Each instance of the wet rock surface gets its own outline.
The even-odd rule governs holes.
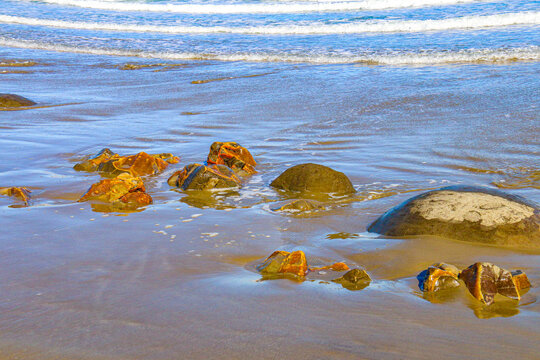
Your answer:
[[[540,212],[538,206],[519,197],[509,195],[499,191],[478,187],[452,186],[425,193],[410,199],[390,210],[369,226],[368,231],[390,236],[434,235],[460,240],[498,245],[540,248]]]
[[[134,177],[127,173],[123,173],[112,179],[105,179],[91,186],[89,190],[78,200],[79,202],[90,201],[99,201],[113,204],[119,208],[124,209],[134,209],[139,207],[148,205],[152,203],[152,198],[146,193],[143,181],[138,177]]]
[[[26,207],[27,205],[28,207],[31,196],[30,195],[31,191],[28,189],[24,187],[0,187],[0,195],[11,196],[16,198],[23,202]]]
[[[224,165],[217,165],[207,166],[195,163],[185,166],[184,169],[176,172],[168,179],[168,185],[178,187],[184,190],[208,190],[217,189],[236,188],[241,186],[241,181],[234,173],[234,172]]]
[[[256,173],[255,169],[254,169],[257,164],[249,151],[245,148],[235,142],[215,142],[211,145],[209,154],[207,158],[207,164],[210,165],[214,164],[217,165],[224,165],[241,175],[248,175]]]
[[[365,270],[356,268],[351,270],[346,273],[341,277],[337,279],[331,280],[334,282],[339,283],[345,288],[351,290],[360,290],[365,288],[369,285],[371,281],[370,277]]]
[[[278,275],[292,275],[298,277],[304,277],[308,271],[308,267],[306,258],[304,252],[300,251],[287,252],[285,251],[275,251],[261,264],[256,268],[261,274],[273,276]]]
[[[326,208],[322,203],[314,200],[300,199],[296,199],[298,200],[293,200],[274,208],[270,210],[280,212],[278,211],[293,213],[298,213],[311,211],[322,210]]]
[[[26,107],[35,105],[37,104],[33,101],[18,95],[12,94],[0,94],[0,108],[13,108]]]
[[[302,192],[344,194],[354,193],[355,189],[347,176],[326,166],[310,163],[293,166],[286,170],[280,175],[272,181],[271,186],[279,189],[298,192]]]
[[[426,270],[422,271],[417,277],[420,289],[425,292],[434,292],[451,288],[457,287],[460,285],[458,278],[460,272],[457,267],[444,263],[438,263],[431,266]]]

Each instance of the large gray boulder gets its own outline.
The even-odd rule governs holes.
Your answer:
[[[355,189],[347,176],[326,166],[311,163],[307,163],[294,166],[288,169],[271,182],[271,186],[276,188],[290,191],[301,192],[328,193],[345,194],[354,193]]]
[[[520,197],[507,194],[500,191],[480,187],[462,186],[451,186],[428,192],[412,198],[389,210],[368,227],[368,231],[390,236],[435,235],[460,240],[490,244],[536,248],[540,248],[540,211],[537,205]]]
[[[0,108],[11,108],[24,107],[36,105],[36,103],[28,99],[18,95],[12,94],[0,94]]]

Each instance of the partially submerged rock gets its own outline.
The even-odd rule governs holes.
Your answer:
[[[0,108],[11,108],[26,107],[35,105],[37,104],[33,101],[18,95],[12,94],[0,94]]]
[[[512,279],[518,290],[519,291],[530,288],[531,286],[530,282],[527,276],[522,270],[511,271]]]
[[[320,267],[310,267],[309,270],[310,272],[317,271],[325,270],[340,271],[345,271],[349,270],[349,269],[348,265],[342,262],[337,262],[331,265]]]
[[[393,236],[433,235],[468,241],[500,245],[540,248],[540,211],[538,206],[519,197],[509,195],[499,191],[480,187],[452,186],[428,192],[412,198],[386,212],[369,227],[367,231]]]
[[[351,290],[359,290],[363,289],[369,285],[371,281],[370,277],[365,270],[356,268],[351,270],[346,273],[341,277],[337,279],[331,280],[334,282],[339,283],[345,288]]]
[[[185,166],[183,170],[175,172],[168,180],[168,185],[178,187],[184,190],[207,190],[216,189],[235,188],[241,185],[239,178],[234,173],[234,172],[224,165],[217,165],[207,166],[195,163]]]
[[[145,188],[142,179],[138,177],[134,177],[127,173],[123,173],[112,179],[105,179],[91,186],[89,190],[77,201],[80,202],[95,200],[114,204],[122,208],[135,208],[148,205],[152,203],[152,198],[145,192]]]
[[[345,174],[334,170],[326,166],[310,163],[293,166],[288,169],[271,182],[271,186],[276,188],[291,191],[302,192],[344,194],[348,194],[356,192],[351,182]]]
[[[302,212],[319,210],[324,209],[324,205],[320,202],[314,200],[299,199],[293,200],[286,203],[278,207],[271,209],[274,211],[282,211],[294,213]]]
[[[115,176],[124,173],[128,173],[133,176],[137,176],[152,175],[161,172],[170,164],[178,163],[179,159],[171,154],[167,153],[159,154],[149,154],[142,152],[133,155],[121,156],[113,152],[109,148],[105,148],[93,157],[76,164],[73,169],[80,171],[89,171],[87,172],[99,171],[109,176]]]
[[[207,161],[208,164],[224,165],[236,172],[238,172],[242,175],[247,175],[256,173],[254,168],[257,164],[248,150],[235,142],[214,142],[211,146]]]
[[[519,289],[516,285],[510,272],[493,264],[484,262],[478,262],[461,271],[459,278],[462,279],[470,292],[476,299],[488,305],[492,304],[497,293],[510,298],[518,300],[520,299]]]
[[[457,267],[444,263],[432,264],[428,269],[421,272],[417,277],[420,289],[424,292],[434,292],[456,287],[460,285],[458,278],[460,272]]]
[[[308,271],[307,261],[304,252],[300,251],[289,252],[283,251],[275,251],[261,264],[256,268],[261,274],[273,276],[278,275],[292,275],[296,277],[304,277]]]
[[[25,206],[28,206],[30,198],[30,193],[32,192],[28,189],[24,187],[0,187],[0,195],[12,196],[22,201],[23,201]]]

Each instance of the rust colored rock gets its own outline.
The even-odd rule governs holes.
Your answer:
[[[121,205],[121,207],[132,207],[134,208],[147,205],[152,203],[152,199],[149,195],[145,193],[145,186],[140,178],[131,176],[127,173],[123,173],[116,177],[111,179],[105,179],[91,186],[89,190],[78,200],[79,202],[95,200]]]
[[[347,264],[346,264],[342,262],[338,262],[331,265],[321,267],[317,267],[309,268],[309,271],[332,270],[333,271],[346,271],[350,269]]]
[[[271,182],[271,186],[279,189],[298,192],[348,194],[356,192],[349,178],[344,174],[322,165],[308,163],[294,166],[288,169]]]
[[[0,94],[0,108],[11,108],[26,107],[36,105],[36,103],[28,99],[18,95],[12,94]]]
[[[478,262],[461,271],[459,278],[463,280],[472,295],[477,299],[488,305],[492,304],[497,293],[515,299],[519,300],[520,296],[518,290],[510,272],[490,263],[482,263]]]
[[[341,277],[337,279],[331,280],[334,282],[339,283],[345,288],[351,290],[360,290],[370,285],[371,279],[365,270],[356,268],[351,270],[346,273]]]
[[[274,211],[282,211],[294,213],[297,212],[302,212],[315,210],[324,209],[324,205],[319,202],[314,200],[298,199],[299,200],[294,200],[287,203],[279,207],[271,209]]]
[[[93,157],[89,159],[83,161],[74,165],[74,169],[78,171],[84,171],[89,172],[98,171],[99,167],[102,163],[108,162],[112,157],[118,157],[118,154],[114,153],[108,148],[104,148]]]
[[[460,285],[458,280],[459,270],[455,266],[444,263],[439,263],[431,266],[426,270],[422,271],[417,277],[420,289],[425,292],[435,292],[437,291],[456,287]]]
[[[4,187],[0,188],[0,195],[12,196],[24,202],[25,205],[27,206],[29,202],[31,196],[30,195],[31,191],[24,187]]]
[[[272,275],[289,274],[300,277],[304,277],[306,274],[308,269],[307,262],[304,252],[300,251],[289,252],[283,251],[276,251],[270,255],[261,265],[257,266],[257,270],[264,275]]]
[[[256,173],[254,168],[257,164],[248,150],[235,142],[214,142],[211,146],[207,161],[208,164],[224,165],[235,171],[244,171],[247,175]]]
[[[227,167],[223,165],[217,165],[207,166],[195,163],[185,166],[183,170],[175,172],[168,180],[169,185],[178,187],[184,190],[204,190],[230,188],[239,187],[241,183],[237,176]]]
[[[513,281],[516,286],[516,287],[519,291],[530,288],[531,286],[530,282],[526,274],[520,270],[516,270],[516,271],[511,272]]]

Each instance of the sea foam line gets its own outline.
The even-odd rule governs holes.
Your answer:
[[[480,0],[374,0],[352,1],[316,1],[308,1],[288,3],[220,4],[149,4],[141,3],[87,0],[82,1],[74,0],[41,0],[46,3],[105,10],[124,11],[165,12],[193,14],[270,14],[287,13],[310,12],[327,12],[361,10],[376,10],[418,7],[439,6],[484,1]]]
[[[392,54],[366,55],[305,55],[258,53],[215,54],[182,52],[183,53],[150,52],[127,50],[80,47],[11,39],[0,38],[0,46],[60,52],[107,56],[130,57],[177,61],[198,60],[261,62],[303,63],[320,64],[347,64],[386,65],[400,66],[413,65],[417,66],[436,65],[480,63],[495,64],[522,61],[540,61],[540,46],[504,49],[473,49],[449,52],[450,51],[438,52],[424,51]]]
[[[175,34],[213,34],[218,33],[256,35],[320,35],[343,34],[353,34],[377,32],[420,32],[465,29],[478,29],[492,27],[499,27],[515,25],[535,25],[540,24],[540,12],[521,12],[515,13],[480,16],[470,16],[436,20],[397,20],[358,22],[340,24],[286,25],[247,27],[236,27],[214,26],[210,27],[196,26],[171,26],[101,23],[74,22],[57,20],[51,20],[4,15],[0,15],[0,23],[20,24],[24,25],[86,30],[133,32],[151,32]]]

